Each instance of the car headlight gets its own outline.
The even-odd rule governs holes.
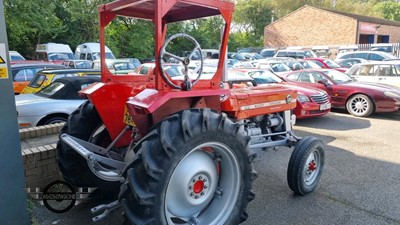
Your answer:
[[[400,94],[389,91],[385,91],[384,94],[385,96],[395,98],[400,98]]]
[[[305,95],[301,94],[298,94],[297,99],[298,101],[302,103],[306,102],[310,102],[311,101],[310,98]]]

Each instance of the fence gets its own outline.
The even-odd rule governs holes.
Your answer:
[[[400,47],[400,43],[380,43],[378,44],[359,44],[358,47],[359,49],[357,50],[363,51],[370,50],[372,45],[374,45],[374,48],[376,48],[382,51],[384,51],[392,53],[394,56],[399,57],[400,57],[400,53],[399,49]]]

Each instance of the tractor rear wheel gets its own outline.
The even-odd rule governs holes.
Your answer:
[[[97,187],[102,190],[110,192],[118,191],[121,182],[112,182],[103,180],[94,175],[89,168],[85,159],[69,146],[62,141],[58,141],[57,146],[58,166],[65,180],[72,185],[76,187]],[[64,133],[103,147],[106,147],[111,141],[107,131],[104,126],[93,104],[88,101],[84,103],[70,115],[67,122],[61,131],[60,135]]]
[[[239,131],[239,126],[224,115],[207,109],[189,109],[173,115],[158,124],[130,151],[138,152],[125,174],[126,178],[125,182],[121,187],[119,198],[125,210],[125,214],[131,224],[195,224],[199,225],[218,224],[238,224],[247,219],[246,209],[248,202],[255,198],[251,189],[253,181],[257,176],[252,163],[255,156],[248,148],[249,139]]]
[[[319,139],[310,136],[300,140],[297,144],[293,152],[289,161],[287,175],[288,185],[292,191],[299,195],[304,195],[310,193],[315,189],[319,182],[324,166],[324,162],[325,158],[324,149],[325,148],[323,142]]]

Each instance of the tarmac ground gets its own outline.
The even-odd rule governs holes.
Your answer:
[[[293,194],[287,185],[286,176],[288,162],[293,149],[281,147],[277,150],[257,151],[258,156],[254,162],[258,177],[253,184],[253,189],[257,197],[250,203],[247,209],[249,216],[244,225],[257,225],[272,224],[276,225],[299,224],[315,225],[320,224],[356,225],[360,224],[377,225],[385,225],[389,224],[400,225],[400,151],[399,144],[400,122],[400,113],[375,114],[367,118],[357,118],[341,111],[334,111],[323,117],[297,121],[294,130],[297,136],[315,136],[323,140],[326,145],[325,154],[325,167],[319,185],[313,193],[305,196],[298,196]],[[33,224],[49,225],[56,224],[74,225],[85,224],[92,224],[90,208],[110,201],[102,199],[84,201],[64,214],[56,214],[49,211],[37,202],[33,202],[32,216]],[[122,224],[124,220],[121,208],[95,224]]]

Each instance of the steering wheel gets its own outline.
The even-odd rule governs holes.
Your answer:
[[[170,86],[175,89],[187,90],[191,90],[191,89],[197,82],[200,78],[202,73],[204,63],[200,45],[194,38],[189,35],[182,33],[178,33],[173,35],[172,35],[165,40],[160,52],[160,56],[159,60],[160,66],[160,71],[163,78],[167,83]],[[184,80],[180,86],[172,82],[169,76],[164,72],[163,67],[163,57],[170,57],[175,59],[182,63],[184,67]],[[170,44],[168,43],[178,38],[183,38],[187,39],[193,43],[195,47],[193,49],[190,54],[186,57],[181,57],[166,51],[166,47]],[[191,57],[198,51],[200,54],[200,68],[198,72],[198,75],[196,79],[192,81],[190,81],[188,73],[188,67]]]

